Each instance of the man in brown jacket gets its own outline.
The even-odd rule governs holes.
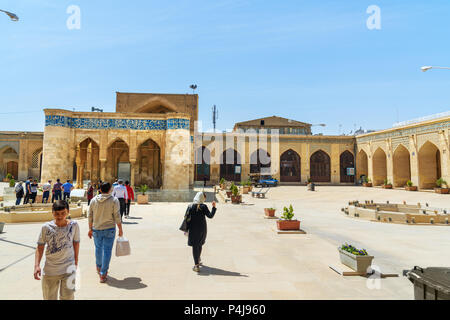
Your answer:
[[[100,277],[100,282],[103,283],[107,281],[107,275],[111,258],[112,250],[114,243],[116,230],[115,225],[117,224],[119,231],[119,237],[123,237],[121,218],[119,214],[120,206],[118,199],[111,195],[111,184],[106,182],[101,185],[101,193],[94,198],[92,200],[89,207],[89,231],[88,236],[90,238],[94,237],[96,261],[97,271]]]

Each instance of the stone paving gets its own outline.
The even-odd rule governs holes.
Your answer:
[[[318,186],[315,192],[308,192],[304,186],[280,186],[269,191],[266,199],[256,199],[244,194],[244,204],[236,205],[219,203],[216,217],[208,222],[208,238],[201,257],[205,265],[199,274],[192,271],[193,264],[190,247],[186,245],[187,239],[179,229],[187,203],[154,203],[143,206],[132,206],[131,219],[124,220],[124,234],[130,240],[132,256],[112,258],[108,283],[100,284],[95,270],[94,245],[87,235],[88,229],[87,219],[78,220],[82,232],[80,252],[81,285],[76,294],[77,299],[413,299],[413,286],[402,274],[402,270],[418,266],[450,266],[450,257],[446,252],[450,241],[448,235],[450,226],[416,226],[370,222],[347,217],[339,210],[350,200],[366,200],[398,202],[405,200],[409,203],[427,202],[432,206],[449,207],[450,195],[441,195],[425,192],[411,192],[347,186]],[[6,225],[4,234],[0,234],[0,299],[42,299],[41,282],[33,279],[34,249],[41,224],[36,223]],[[329,264],[340,264],[337,248],[344,241],[365,249],[375,257],[373,264],[378,265],[383,273],[398,273],[400,277],[380,279],[380,289],[368,289],[365,277],[342,277],[329,268]],[[293,205],[297,219],[301,219],[301,227],[307,234],[279,235],[274,232],[275,220],[263,219],[263,207],[276,207],[278,216],[283,206]],[[212,189],[207,189],[209,202],[212,197]]]

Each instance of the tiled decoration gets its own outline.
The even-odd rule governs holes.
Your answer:
[[[397,130],[385,133],[373,134],[360,138],[356,137],[358,143],[362,143],[366,142],[370,140],[383,140],[389,138],[401,137],[405,136],[409,136],[413,134],[422,134],[428,132],[434,132],[440,130],[447,129],[445,128],[450,128],[450,120],[441,122],[429,125],[425,125],[417,127],[402,129],[397,129]]]
[[[189,130],[190,126],[190,123],[189,119],[182,119],[174,118],[176,119],[159,120],[137,119],[115,119],[93,118],[74,118],[57,115],[47,115],[45,118],[45,126],[54,126],[79,129],[120,129],[143,130],[156,130],[185,129]]]

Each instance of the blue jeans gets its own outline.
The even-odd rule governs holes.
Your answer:
[[[97,230],[93,229],[93,234],[95,246],[96,264],[97,267],[100,268],[100,274],[103,275],[108,271],[111,258],[114,241],[115,237],[116,227],[108,229],[102,230]]]

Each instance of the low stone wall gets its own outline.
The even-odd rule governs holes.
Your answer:
[[[450,215],[448,210],[440,208],[424,207],[417,205],[393,204],[372,203],[368,204],[359,204],[355,205],[354,203],[341,210],[347,215],[351,217],[360,219],[390,223],[419,224],[440,224],[449,225]]]
[[[0,212],[0,222],[9,223],[37,222],[44,222],[53,220],[51,204],[46,204],[40,205],[32,204],[34,205],[28,204],[30,205],[25,205],[10,207],[11,212]],[[83,206],[71,206],[69,212],[70,210],[70,218],[78,218],[82,217],[83,211]]]
[[[149,202],[192,202],[197,192],[191,188],[187,190],[156,190],[154,191],[152,190],[145,193],[149,196]]]

